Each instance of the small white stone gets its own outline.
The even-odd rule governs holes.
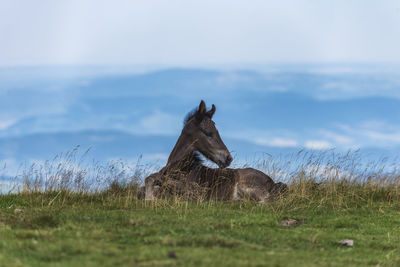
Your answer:
[[[299,220],[290,218],[284,218],[282,222],[282,226],[286,227],[297,226],[303,223],[301,222],[303,221]]]
[[[346,240],[342,240],[338,242],[340,246],[341,245],[342,246],[353,247],[354,243],[354,241],[350,239],[344,239]]]
[[[15,214],[19,214],[23,213],[23,210],[21,209],[15,209],[14,212]]]

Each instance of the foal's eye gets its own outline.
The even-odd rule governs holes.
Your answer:
[[[208,137],[212,137],[212,133],[210,132],[204,132],[204,134]]]

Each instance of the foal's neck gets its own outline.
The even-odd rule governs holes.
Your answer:
[[[195,155],[195,149],[192,142],[186,137],[181,134],[176,143],[172,151],[169,156],[167,164],[167,166],[170,166],[176,163],[188,160],[193,155]]]

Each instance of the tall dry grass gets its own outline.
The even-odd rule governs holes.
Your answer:
[[[344,208],[352,206],[363,205],[381,201],[394,202],[398,203],[400,190],[400,170],[397,158],[390,158],[384,157],[377,159],[366,159],[364,155],[358,150],[350,151],[342,153],[330,148],[330,150],[318,151],[301,150],[294,154],[258,161],[255,166],[274,177],[279,177],[281,181],[288,182],[289,188],[288,194],[278,200],[279,205],[295,207],[301,204],[306,205],[314,205],[329,206],[334,209]]]
[[[288,183],[289,191],[269,205],[277,209],[290,207],[295,208],[299,206],[328,206],[334,209],[345,208],[350,206],[367,205],[377,201],[385,201],[391,203],[399,202],[400,184],[400,172],[397,159],[382,158],[378,160],[366,160],[359,150],[342,153],[335,150],[315,151],[300,150],[296,153],[274,157],[267,156],[245,164],[263,171],[277,181]],[[160,166],[156,168],[151,164],[142,164],[140,158],[134,165],[122,160],[115,160],[103,163],[88,159],[88,151],[80,152],[78,146],[71,151],[57,156],[50,160],[40,163],[34,163],[23,168],[21,172],[14,177],[15,186],[13,193],[36,195],[49,194],[54,197],[46,204],[51,205],[62,198],[64,202],[72,195],[78,195],[85,199],[99,195],[104,203],[121,203],[127,206],[137,203],[137,195],[145,177]],[[157,205],[186,205],[184,199],[180,196],[176,196],[166,202],[159,201]],[[203,198],[193,199],[198,203],[208,201]]]

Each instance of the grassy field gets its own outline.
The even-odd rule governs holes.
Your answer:
[[[108,193],[92,195],[82,195],[63,192],[36,193],[0,196],[0,266],[74,266],[191,265],[226,266],[241,265],[296,266],[347,266],[351,265],[400,266],[400,202],[382,200],[368,201],[340,207],[326,203],[319,204],[315,201],[286,207],[279,202],[268,205],[261,205],[254,203],[165,201],[146,202],[125,196],[118,196]],[[286,217],[298,219],[299,225],[288,227],[281,223]],[[336,243],[343,239],[354,239],[354,247],[341,247]]]
[[[103,176],[114,182],[97,190],[90,189],[84,182],[89,173],[76,165],[55,163],[56,168],[39,166],[23,173],[24,185],[19,193],[0,195],[0,266],[146,266],[163,265],[208,266],[400,266],[400,176],[397,170],[386,171],[381,164],[367,166],[363,172],[353,171],[361,168],[347,156],[330,161],[306,158],[296,158],[304,164],[288,173],[289,190],[285,196],[273,202],[263,205],[249,201],[239,202],[187,201],[179,198],[167,200],[145,201],[136,199],[137,182],[138,170],[130,172],[111,166],[100,168],[95,177]],[[276,177],[283,172],[279,165],[269,162],[260,168]],[[341,247],[338,242],[344,239],[354,239],[354,247]],[[283,225],[288,218],[297,220],[298,224],[290,226]],[[284,167],[290,163],[280,161]]]

